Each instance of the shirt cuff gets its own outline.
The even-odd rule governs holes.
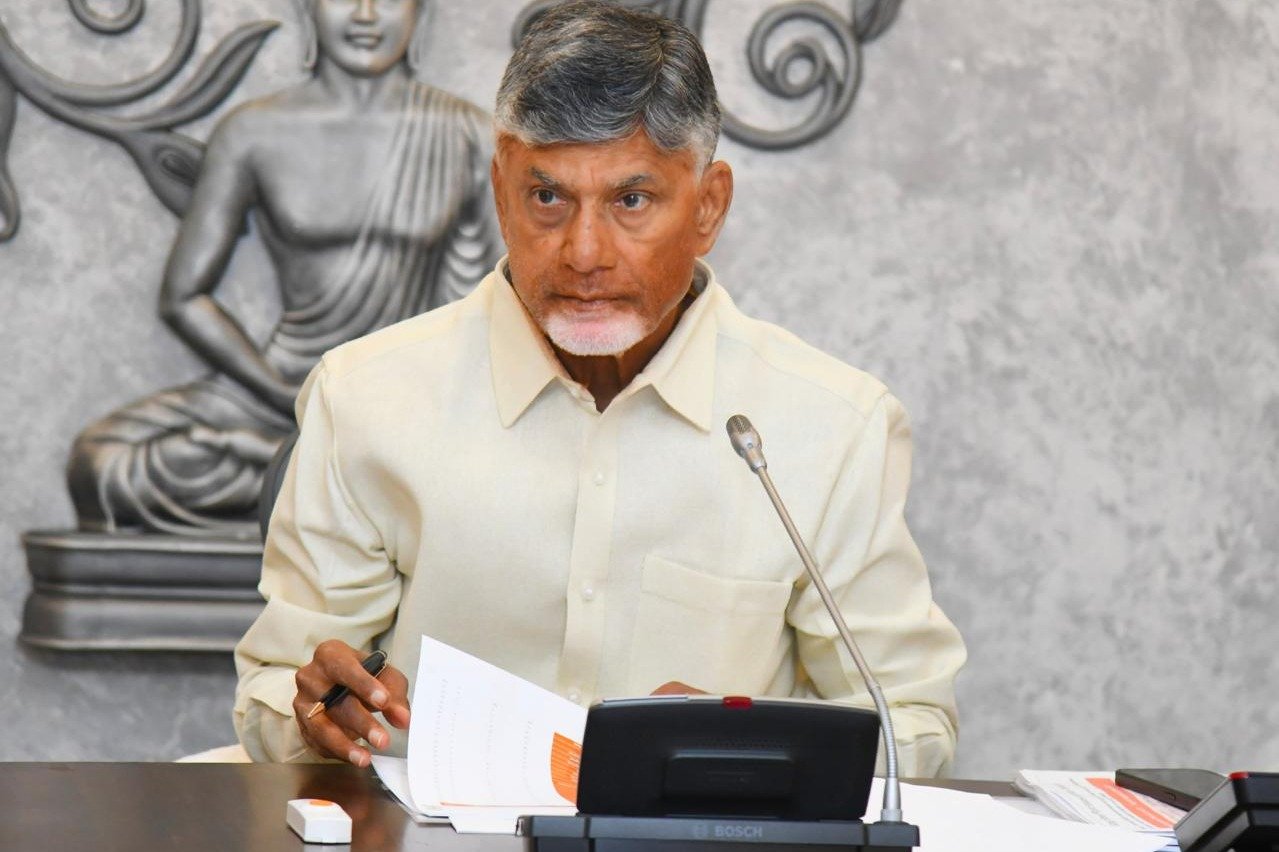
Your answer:
[[[240,742],[254,762],[321,762],[320,758],[311,751],[303,741],[292,710],[292,700],[296,692],[293,669],[271,668],[259,672],[243,688],[238,698],[234,714],[234,725]]]

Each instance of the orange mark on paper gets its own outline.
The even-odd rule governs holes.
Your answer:
[[[575,804],[579,779],[582,745],[556,732],[553,737],[550,759],[551,779],[556,792],[567,801]]]
[[[1115,800],[1134,816],[1147,823],[1150,827],[1160,829],[1172,829],[1175,822],[1168,817],[1152,808],[1132,791],[1119,787],[1112,779],[1096,777],[1088,777],[1088,782]]]

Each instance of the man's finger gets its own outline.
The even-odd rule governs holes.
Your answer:
[[[293,701],[293,708],[300,735],[308,747],[319,756],[344,760],[362,765],[362,760],[353,733],[345,731],[322,714],[311,719],[306,719],[306,713],[310,703],[300,692]]]
[[[324,721],[313,722],[301,728],[302,737],[309,748],[320,756],[341,760],[365,767],[370,761],[369,749],[360,741],[367,739],[362,732],[349,728],[326,717]],[[384,733],[374,738],[385,741]]]
[[[374,747],[380,749],[387,747],[390,742],[389,734],[375,719],[367,706],[354,694],[349,695],[329,708],[321,710],[313,716],[308,716],[316,704],[313,699],[328,688],[328,680],[323,675],[300,670],[297,678],[299,690],[294,706],[298,724],[305,735],[324,718],[335,724],[353,740],[364,738]],[[349,748],[342,742],[343,751],[333,756],[345,759]]]
[[[304,737],[310,742],[312,749],[322,756],[344,760],[360,767],[366,767],[371,761],[371,756],[367,749],[360,746],[335,722],[321,714],[304,725]]]
[[[318,666],[330,684],[341,684],[366,704],[380,710],[390,698],[390,693],[382,682],[363,669],[361,656],[348,646],[341,643],[333,643],[341,647],[331,650],[327,641],[317,649],[313,662]]]
[[[391,690],[362,667],[363,654],[339,640],[328,640],[318,646],[310,663],[297,670],[295,677],[297,691],[293,703],[296,721],[304,740],[318,754],[347,761],[361,767],[369,765],[371,754],[358,741],[363,739],[376,748],[384,748],[390,744],[389,734],[373,717],[369,710],[384,707],[392,698]],[[330,689],[340,685],[349,691],[345,697],[313,716],[308,716]],[[407,702],[402,697],[399,705],[393,705],[393,715],[407,718]],[[394,682],[398,692],[407,691],[401,674]]]
[[[385,748],[390,742],[389,735],[360,701],[351,696],[320,715],[327,715],[328,719],[345,730],[368,741],[373,747],[380,749]]]
[[[298,670],[295,675],[295,683],[297,687],[297,697],[307,702],[303,716],[311,712],[315,706],[336,684],[323,668],[313,663]],[[351,698],[349,693],[348,698],[338,703],[343,703],[347,700],[354,700],[357,704],[362,702],[357,698]]]
[[[396,728],[407,729],[409,724],[410,714],[408,695],[408,682],[406,676],[398,669],[388,665],[378,677],[385,685],[389,693],[389,699],[381,709],[384,716],[388,722]]]

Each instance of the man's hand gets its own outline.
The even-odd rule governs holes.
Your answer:
[[[662,695],[704,695],[708,693],[703,690],[693,687],[678,681],[670,681],[656,688],[651,694],[655,696]]]
[[[327,640],[317,647],[311,662],[299,669],[295,678],[298,690],[293,702],[295,717],[303,739],[313,751],[321,756],[343,760],[364,768],[371,763],[371,752],[356,742],[362,739],[377,749],[386,748],[390,741],[389,733],[372,716],[373,711],[381,711],[386,721],[397,728],[407,729],[410,717],[407,680],[402,672],[388,665],[376,679],[362,669],[360,652],[337,640]],[[308,712],[332,686],[340,684],[346,686],[351,694],[330,709],[307,719]]]

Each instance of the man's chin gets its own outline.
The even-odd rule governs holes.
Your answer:
[[[549,318],[544,330],[551,341],[557,348],[572,355],[586,357],[617,356],[627,351],[645,338],[646,331],[636,318],[617,318],[607,321],[594,320],[590,321],[574,320],[558,315]]]

